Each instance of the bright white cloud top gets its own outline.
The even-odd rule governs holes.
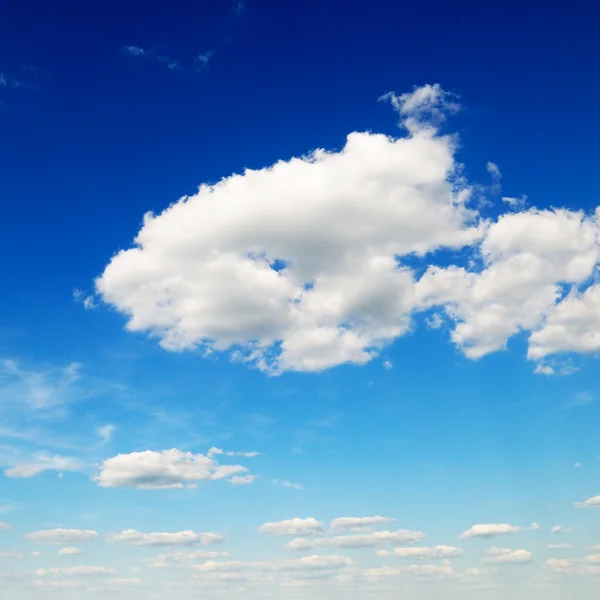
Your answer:
[[[364,364],[377,355],[384,346],[410,331],[414,315],[437,306],[454,326],[450,337],[470,359],[503,349],[510,337],[521,331],[530,332],[528,358],[539,362],[556,353],[594,351],[600,348],[600,286],[589,283],[599,259],[598,213],[565,210],[514,210],[495,219],[486,218],[476,209],[476,188],[463,179],[455,156],[456,138],[438,131],[445,114],[459,108],[450,95],[434,84],[403,95],[386,94],[408,132],[405,137],[353,132],[340,152],[316,151],[309,155],[225,178],[215,185],[201,185],[196,195],[180,199],[158,215],[147,214],[133,248],[116,253],[96,283],[98,295],[128,317],[128,330],[150,332],[170,351],[200,347],[208,351],[229,351],[232,357],[273,373],[285,370],[318,371],[343,363]],[[436,265],[436,252],[442,249],[464,250],[469,263]],[[430,266],[419,279],[405,259],[422,256]],[[553,367],[539,363],[538,372],[551,374]]]
[[[98,537],[98,532],[94,530],[89,530],[67,529],[59,528],[51,530],[41,530],[28,533],[25,537],[30,541],[41,544],[62,545],[70,543],[75,543],[91,541]]]
[[[507,524],[477,524],[461,534],[459,539],[475,538],[479,537],[486,538],[491,538],[499,536],[517,533],[522,529],[519,527]]]
[[[142,533],[131,528],[120,533],[116,533],[107,535],[107,540],[112,543],[122,543],[134,546],[185,546],[210,545],[223,543],[226,539],[222,535],[210,532],[195,532],[191,530],[187,530],[178,532],[162,532]]]
[[[135,452],[130,454],[120,454],[104,461],[99,472],[94,479],[101,487],[127,487],[143,489],[155,489],[176,488],[202,481],[219,480],[228,478],[249,471],[246,467],[239,465],[221,465],[214,459],[202,454],[195,454],[175,449],[160,452],[152,451]],[[238,479],[231,483],[251,483],[252,480],[247,479],[242,482]]]
[[[277,536],[309,535],[322,532],[324,527],[324,523],[313,518],[309,517],[304,519],[298,518],[276,522],[265,523],[259,527],[258,531],[266,535]]]

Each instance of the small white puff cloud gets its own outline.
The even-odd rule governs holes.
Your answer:
[[[123,543],[134,546],[184,546],[207,545],[218,544],[224,542],[224,538],[222,535],[210,532],[195,532],[191,530],[170,533],[166,532],[162,532],[142,533],[136,530],[128,529],[121,533],[107,534],[107,540],[111,543]]]
[[[259,532],[266,535],[277,536],[304,535],[310,535],[320,533],[324,527],[324,523],[313,518],[309,517],[304,519],[300,518],[294,518],[290,520],[285,520],[277,522],[271,522],[261,525],[258,529]]]
[[[40,530],[29,533],[24,536],[30,541],[42,544],[61,545],[72,543],[91,541],[98,537],[98,533],[93,530],[64,529],[59,528],[51,530]]]
[[[491,538],[499,536],[517,533],[522,529],[519,527],[507,524],[477,524],[461,534],[458,539],[464,539],[480,537],[485,538]]]

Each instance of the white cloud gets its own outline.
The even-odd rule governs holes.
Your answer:
[[[586,562],[594,564],[600,564],[600,554],[592,554],[594,555],[590,555],[585,558]]]
[[[353,529],[357,527],[364,527],[381,525],[396,521],[396,519],[382,516],[374,516],[372,517],[343,517],[334,519],[330,523],[330,527],[333,529]]]
[[[326,537],[320,537],[312,539],[298,538],[286,543],[285,548],[293,550],[306,550],[317,547],[357,548],[381,546],[382,545],[418,543],[425,538],[425,533],[405,530],[395,531],[396,532],[384,531],[378,531],[371,533],[351,535]]]
[[[152,451],[136,452],[129,454],[120,454],[103,462],[100,472],[93,479],[102,487],[130,487],[144,489],[180,488],[187,484],[200,481],[221,480],[249,470],[245,467],[238,465],[221,465],[215,460],[202,454],[194,454],[175,449],[158,452]]]
[[[581,468],[582,466],[583,465],[579,462],[576,462],[573,464],[573,468]]]
[[[511,208],[516,209],[524,209],[527,204],[528,198],[524,195],[519,198],[515,197],[502,197],[502,202],[508,204]]]
[[[507,548],[503,548],[493,547],[486,551],[486,554],[482,562],[489,564],[520,564],[532,562],[533,556],[531,552],[522,549],[514,550]]]
[[[506,524],[479,524],[474,526],[462,533],[459,537],[460,539],[464,539],[476,537],[491,538],[498,536],[517,533],[522,529],[519,527]]]
[[[230,556],[228,552],[191,551],[193,552],[186,552],[164,553],[160,554],[149,562],[149,566],[154,568],[171,567],[181,567],[193,565],[200,561],[213,560],[217,558],[222,558]]]
[[[104,576],[117,574],[115,569],[99,566],[74,566],[72,567],[46,568],[37,569],[35,572],[37,576]]]
[[[412,271],[398,267],[396,257],[413,253],[424,254],[441,246],[457,248],[473,242],[483,231],[473,225],[476,214],[464,206],[469,193],[454,180],[454,139],[418,125],[423,111],[440,113],[450,106],[440,86],[426,86],[409,95],[388,97],[413,126],[410,137],[394,139],[386,135],[351,133],[342,152],[315,151],[312,155],[226,178],[214,186],[202,185],[197,195],[180,200],[158,216],[146,215],[134,247],[115,255],[96,284],[101,297],[129,317],[128,330],[147,331],[160,338],[165,349],[178,350],[199,346],[222,351],[237,351],[235,356],[269,370],[317,371],[346,362],[360,364],[370,361],[382,346],[410,330],[410,312],[417,306]]]
[[[260,455],[260,453],[255,451],[248,452],[240,451],[225,451],[219,448],[211,447],[207,453],[207,457],[211,458],[216,455],[222,455],[230,457],[240,456],[242,457],[251,458],[256,457]]]
[[[133,56],[139,57],[147,55],[144,49],[138,46],[132,45],[128,45],[130,46],[125,46],[123,47],[124,51]]]
[[[196,532],[189,530],[170,533],[163,532],[143,533],[129,528],[121,533],[107,535],[107,540],[112,543],[124,543],[135,546],[184,546],[207,545],[218,544],[224,542],[224,538],[222,535],[210,532]]]
[[[4,522],[0,522],[0,530],[8,530],[12,529],[12,525],[9,524]]]
[[[323,522],[317,520],[311,517],[303,519],[301,518],[294,518],[290,520],[285,520],[277,522],[271,522],[261,525],[258,529],[259,532],[266,535],[277,536],[304,535],[310,535],[322,532],[324,526]]]
[[[393,364],[391,360],[387,359],[383,361],[383,366],[386,370],[390,370],[393,368]]]
[[[211,59],[214,55],[214,51],[209,51],[202,54],[197,55],[195,59],[196,62],[200,65],[204,67],[206,67]]]
[[[439,545],[434,547],[417,547],[397,548],[393,550],[380,550],[375,553],[379,556],[396,556],[402,558],[426,558],[447,559],[459,557],[463,555],[463,550],[457,547]]]
[[[219,561],[207,561],[206,563],[192,567],[195,570],[203,572],[234,572],[247,570],[253,571],[324,571],[342,569],[351,565],[353,561],[347,557],[336,555],[313,555],[295,559],[271,561],[227,561],[223,562]]]
[[[108,424],[98,428],[97,433],[101,440],[102,444],[107,444],[111,439],[113,434],[117,428],[114,424]]]
[[[589,498],[582,502],[575,503],[574,506],[578,508],[600,508],[600,496],[597,496]]]
[[[64,547],[58,551],[59,556],[60,555],[79,555],[83,554],[83,551],[75,547]]]
[[[590,564],[585,564],[577,563],[573,561],[565,559],[548,559],[544,566],[553,573],[560,575],[571,576],[596,576],[600,575],[600,565]]]
[[[24,557],[20,552],[12,551],[0,551],[0,561],[11,560],[20,560],[24,558]]]
[[[524,210],[517,198],[503,198],[511,211],[491,221],[467,206],[473,194],[455,159],[456,137],[441,134],[436,127],[459,106],[439,85],[426,85],[405,95],[386,94],[409,134],[399,138],[369,133],[350,133],[341,151],[316,150],[312,154],[224,178],[215,185],[201,185],[196,195],[178,200],[158,215],[147,214],[131,248],[115,255],[96,282],[96,293],[128,318],[127,329],[152,334],[168,350],[200,349],[229,352],[231,357],[274,374],[287,370],[319,371],[344,363],[365,364],[379,354],[384,346],[411,331],[413,317],[422,311],[437,310],[429,326],[439,326],[442,311],[452,327],[451,340],[472,360],[505,348],[509,338],[521,332],[529,334],[528,357],[537,362],[536,373],[557,373],[546,357],[565,352],[590,352],[600,349],[600,283],[579,291],[589,282],[599,262],[599,210],[593,215],[567,210]],[[436,266],[437,250],[467,248],[469,266]],[[429,267],[421,278],[402,260],[407,256],[426,257]],[[489,162],[488,169],[497,183],[501,179],[498,166]]]
[[[41,530],[28,533],[25,537],[30,541],[43,544],[58,545],[89,541],[97,538],[98,534],[95,530],[90,530],[64,529],[59,528],[51,530]]]
[[[561,543],[557,544],[548,544],[548,550],[554,550],[552,551],[559,550],[569,550],[573,548],[571,544],[567,543]]]
[[[51,455],[46,452],[41,452],[33,456],[31,460],[14,466],[5,470],[4,475],[10,478],[31,478],[45,471],[53,470],[56,471],[76,471],[81,469],[83,465],[78,459],[56,455]]]
[[[570,533],[571,531],[571,529],[565,528],[565,527],[561,525],[557,525],[551,528],[552,533]]]
[[[305,488],[302,485],[298,483],[294,483],[286,480],[273,479],[272,483],[277,486],[280,486],[298,490],[301,490]]]
[[[600,349],[600,285],[595,283],[582,292],[574,290],[563,300],[549,311],[542,328],[531,335],[530,341],[529,356],[535,359],[543,358],[549,355],[569,352],[588,353],[594,352]]]
[[[256,478],[253,474],[242,476],[234,476],[227,480],[232,484],[235,485],[248,485],[254,482]]]

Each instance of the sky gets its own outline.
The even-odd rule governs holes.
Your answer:
[[[0,598],[154,600],[294,598],[300,600],[357,599],[593,600],[600,579],[600,493],[599,399],[600,299],[599,66],[598,9],[589,2],[432,2],[426,3],[241,0],[213,2],[66,1],[10,0],[0,3],[0,275]]]

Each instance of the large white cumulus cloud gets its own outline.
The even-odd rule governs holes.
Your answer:
[[[458,105],[438,86],[428,85],[401,96],[386,95],[400,116],[408,135],[396,138],[372,133],[351,133],[339,152],[316,151],[309,155],[225,178],[215,185],[202,185],[196,195],[182,198],[158,215],[147,214],[132,248],[116,253],[95,284],[102,299],[128,316],[128,330],[151,332],[167,350],[196,349],[226,351],[271,373],[285,370],[318,371],[343,363],[366,364],[386,344],[408,332],[414,314],[438,305],[455,325],[451,338],[473,359],[504,347],[508,338],[521,330],[534,332],[529,357],[538,360],[555,352],[598,349],[600,343],[592,336],[583,344],[577,334],[593,313],[595,297],[569,296],[568,314],[558,306],[567,286],[578,286],[591,278],[598,259],[598,218],[567,210],[511,212],[490,223],[468,204],[472,194],[455,159],[456,137],[441,134],[437,126]],[[436,264],[436,252],[443,248],[464,249],[477,258],[472,267]],[[419,280],[404,258],[423,255],[431,266]]]

